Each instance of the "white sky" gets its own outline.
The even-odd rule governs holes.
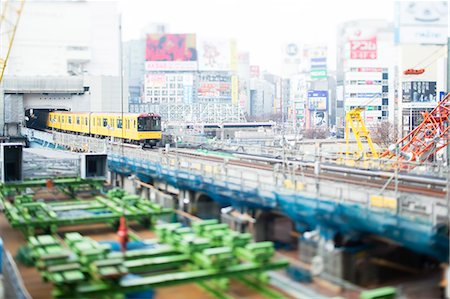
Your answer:
[[[262,69],[278,73],[281,60],[283,47],[287,42],[316,43],[323,43],[331,47],[329,54],[334,55],[335,51],[336,28],[337,24],[347,21],[358,19],[385,19],[393,22],[394,10],[394,0],[388,0],[217,0],[119,0],[119,8],[122,14],[123,34],[124,40],[139,38],[147,24],[159,22],[169,24],[169,33],[195,33],[204,37],[235,38],[238,43],[238,51],[250,51],[250,63],[260,65]],[[329,61],[334,65],[334,57],[329,57]]]

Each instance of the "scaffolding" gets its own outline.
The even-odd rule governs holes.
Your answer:
[[[210,123],[233,122],[247,122],[241,107],[227,103],[205,103],[183,104],[160,104],[142,103],[140,104],[130,104],[130,112],[134,113],[147,112],[152,112],[160,114],[164,122],[193,122]]]

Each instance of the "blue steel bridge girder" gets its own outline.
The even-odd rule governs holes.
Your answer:
[[[305,196],[295,192],[290,193],[274,191],[262,194],[258,188],[243,189],[235,184],[225,184],[210,178],[180,170],[169,169],[169,167],[148,161],[137,160],[125,157],[121,159],[114,155],[109,157],[109,166],[112,171],[127,175],[133,173],[163,181],[179,189],[190,190],[204,193],[222,205],[243,206],[258,209],[276,209],[280,210],[293,220],[300,231],[306,231],[320,228],[354,236],[360,234],[375,234],[393,240],[414,251],[434,257],[441,261],[448,261],[449,239],[445,230],[435,228],[431,223],[424,223],[397,215],[391,212],[370,209],[366,206],[326,200],[320,198]]]

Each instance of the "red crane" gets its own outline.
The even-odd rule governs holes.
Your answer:
[[[394,157],[398,153],[400,161],[410,161],[422,163],[426,161],[440,150],[446,147],[450,142],[450,140],[448,132],[450,128],[450,101],[450,92],[438,104],[431,112],[422,112],[423,119],[422,123],[382,154],[381,157]]]

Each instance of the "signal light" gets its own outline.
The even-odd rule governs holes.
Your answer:
[[[408,69],[403,72],[406,75],[416,75],[423,74],[425,71],[425,69]]]

